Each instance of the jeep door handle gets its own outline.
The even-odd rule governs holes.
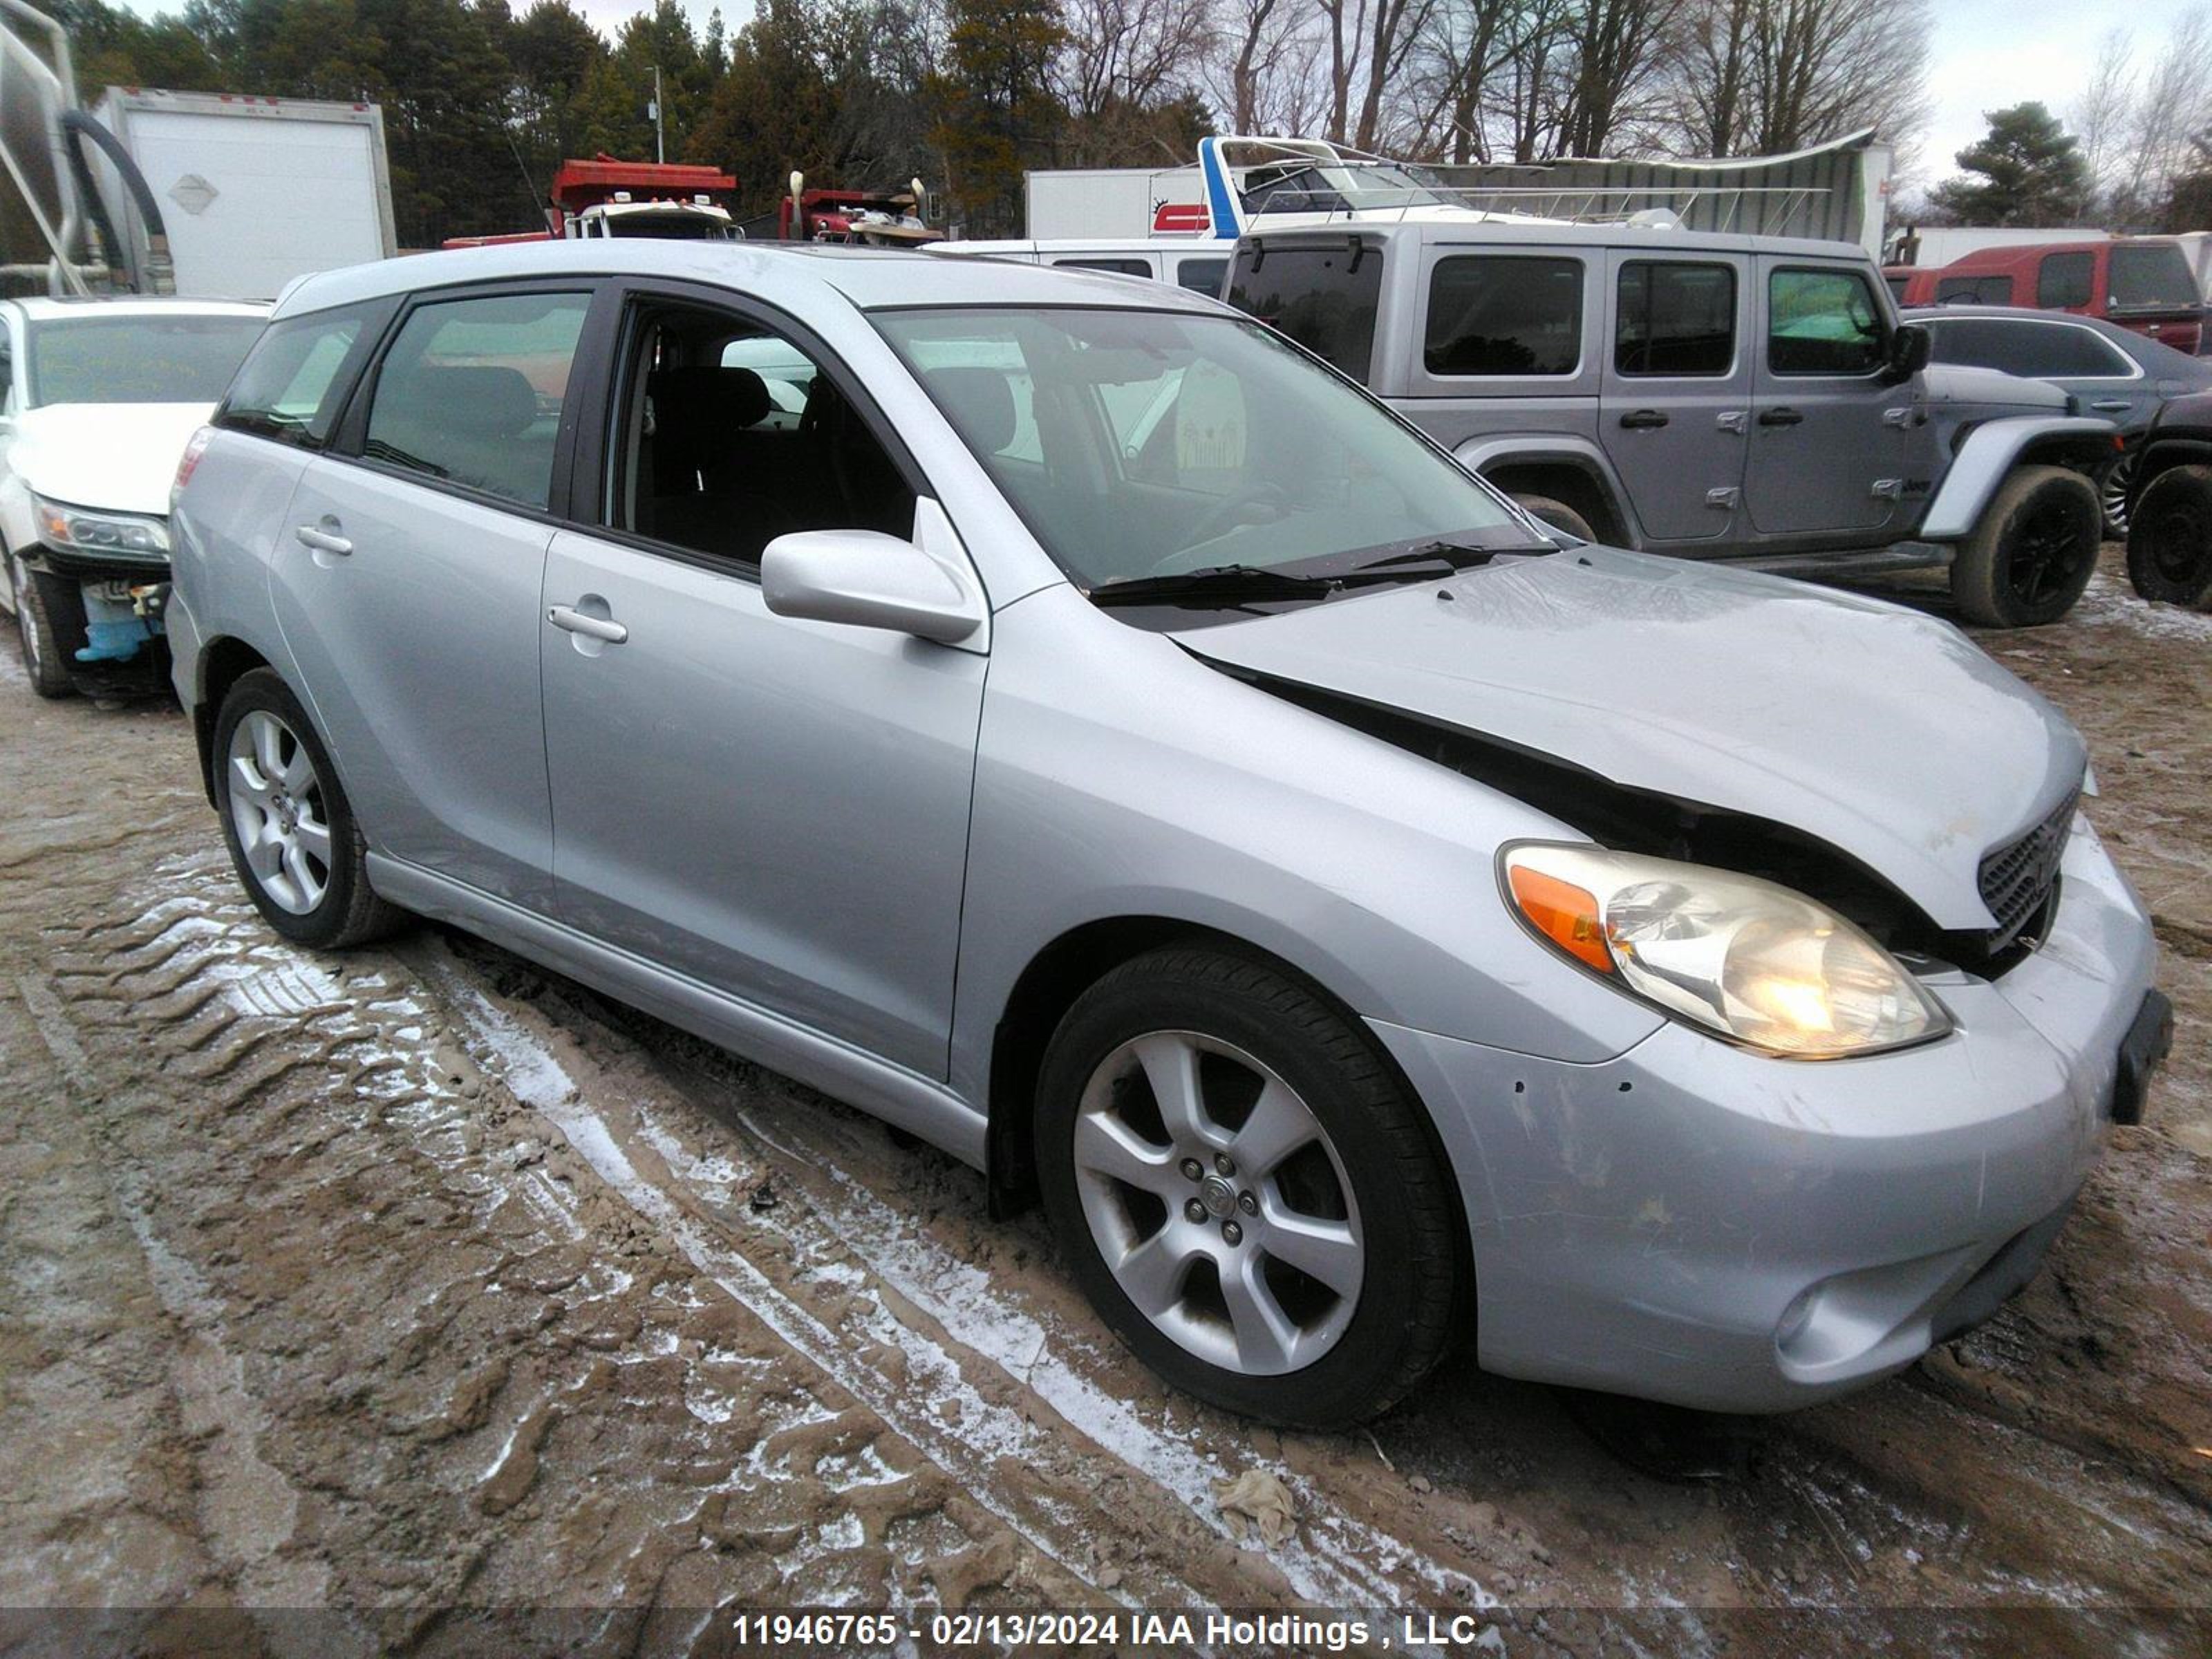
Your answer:
[[[2092,402],[2089,406],[2091,410],[2098,413],[2116,415],[2127,413],[2130,407],[2130,400],[2123,398],[2108,398]]]
[[[313,526],[302,525],[295,527],[295,538],[302,544],[314,550],[340,556],[351,555],[353,544],[349,539],[329,532]]]
[[[628,640],[627,626],[611,620],[589,616],[570,606],[556,605],[548,608],[548,621],[562,629],[611,644],[621,644]]]
[[[1759,425],[1765,427],[1787,427],[1802,423],[1804,417],[1801,411],[1785,406],[1769,409],[1762,411],[1758,417]]]
[[[1644,409],[1623,414],[1619,420],[1619,424],[1622,428],[1635,429],[1654,429],[1667,427],[1669,422],[1669,416],[1657,410]]]

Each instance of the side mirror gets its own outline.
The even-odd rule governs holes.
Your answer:
[[[1929,362],[1932,350],[1932,337],[1927,328],[1918,324],[1900,324],[1890,337],[1885,370],[1892,380],[1903,380],[1924,369]]]
[[[949,646],[969,640],[982,629],[988,613],[982,595],[966,570],[918,544],[880,532],[850,529],[795,532],[775,538],[764,550],[760,568],[763,593],[769,609],[780,616],[902,632]]]

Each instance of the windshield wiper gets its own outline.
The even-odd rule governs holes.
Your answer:
[[[1092,602],[1104,605],[1160,604],[1199,605],[1322,599],[1342,585],[1340,578],[1287,573],[1250,565],[1235,564],[1208,567],[1188,572],[1133,578],[1105,583],[1089,591]]]
[[[1379,572],[1403,567],[1440,565],[1453,572],[1480,568],[1494,559],[1497,550],[1473,547],[1437,539],[1410,549],[1352,566],[1353,572]]]

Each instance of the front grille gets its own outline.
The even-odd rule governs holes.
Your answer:
[[[2079,791],[2071,792],[2050,815],[2018,838],[1984,854],[1978,869],[1978,889],[1997,924],[1988,938],[1990,951],[2002,950],[2045,908],[2055,882],[2079,797]]]

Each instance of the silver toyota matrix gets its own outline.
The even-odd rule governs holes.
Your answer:
[[[598,240],[449,252],[312,276],[291,289],[180,468],[174,514],[173,671],[241,881],[275,930],[306,947],[345,947],[414,913],[466,928],[859,1105],[986,1171],[995,1210],[1038,1200],[1100,1318],[1175,1385],[1224,1407],[1297,1425],[1345,1425],[1391,1406],[1469,1328],[1484,1368],[1732,1412],[1796,1407],[1882,1377],[1990,1313],[2033,1273],[2114,1122],[2135,1120],[2172,1028],[2145,914],[2080,808],[2093,787],[2079,734],[1949,624],[1886,602],[1576,541],[1532,520],[1358,386],[1262,325],[1205,298],[1107,276],[860,250]]]

